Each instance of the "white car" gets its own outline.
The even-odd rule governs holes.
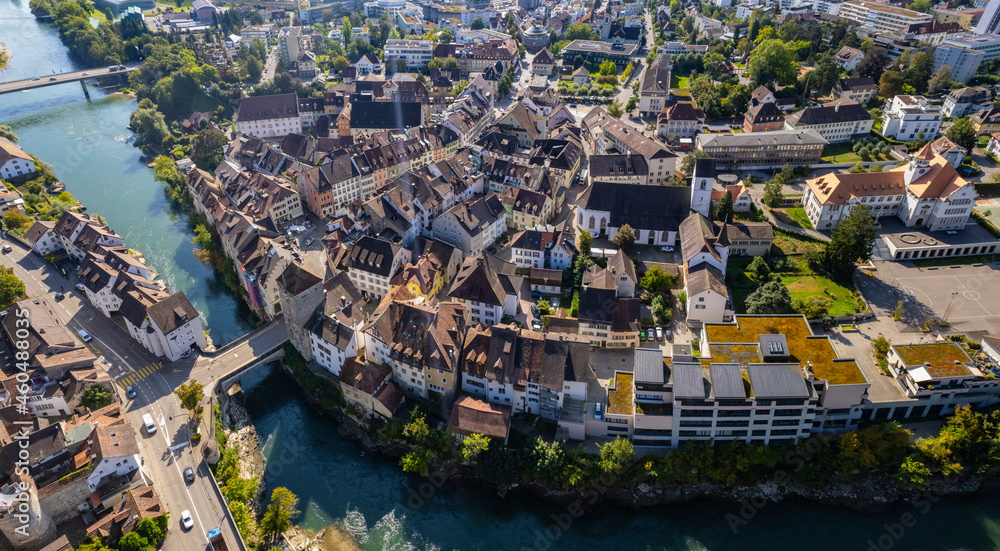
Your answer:
[[[674,247],[670,246],[664,246],[660,249],[664,252],[674,252]]]
[[[181,526],[184,530],[189,530],[193,528],[193,520],[191,514],[189,510],[184,510],[181,514],[180,522]]]

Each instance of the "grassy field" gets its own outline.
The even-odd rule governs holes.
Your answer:
[[[209,95],[200,90],[192,100],[192,110],[198,112],[217,111],[221,117],[226,117],[231,116],[230,109],[216,98]]]
[[[868,159],[863,159],[857,154],[852,151],[852,145],[846,145],[824,148],[824,155],[821,159],[825,162],[834,163],[842,163],[864,161],[888,161],[893,159],[890,155],[873,155]]]
[[[822,296],[832,300],[828,310],[829,315],[838,315],[851,314],[857,311],[852,289],[846,287],[824,276],[812,275],[791,275],[782,277],[782,283],[786,285],[793,300],[797,299],[805,301],[814,296]]]
[[[819,244],[815,241],[810,240],[798,234],[784,231],[778,228],[774,229],[775,238],[773,242],[773,248],[777,251],[775,254],[789,255],[802,254],[819,248]]]
[[[809,229],[814,229],[802,207],[792,207],[794,208],[776,209],[772,209],[772,212],[779,221],[794,227]]]
[[[684,77],[676,75],[671,75],[671,88],[688,89],[690,77]]]

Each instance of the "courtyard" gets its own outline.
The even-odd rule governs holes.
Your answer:
[[[856,279],[858,287],[877,314],[891,317],[899,302],[904,302],[901,321],[912,330],[918,330],[930,317],[932,324],[945,319],[949,326],[946,332],[991,333],[1000,332],[1000,273],[995,262],[920,267],[908,262],[891,262],[874,260],[876,271],[859,273]]]

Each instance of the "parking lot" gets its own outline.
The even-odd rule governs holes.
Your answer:
[[[873,307],[891,315],[900,300],[904,300],[904,322],[914,326],[922,325],[928,317],[938,320],[946,320],[954,331],[1000,333],[1000,272],[995,263],[930,267],[917,267],[908,262],[892,262],[876,261],[875,277],[861,275],[857,278],[860,289]]]

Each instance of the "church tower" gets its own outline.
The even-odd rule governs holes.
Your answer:
[[[711,195],[715,180],[715,159],[704,158],[702,159],[697,159],[694,167],[691,188],[690,209],[701,214],[707,218],[711,218]]]

